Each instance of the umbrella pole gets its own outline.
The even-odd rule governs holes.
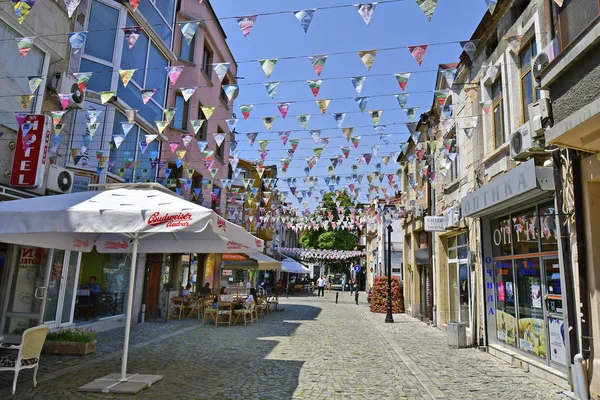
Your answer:
[[[130,332],[132,312],[134,287],[135,272],[137,261],[139,239],[137,236],[133,239],[132,248],[132,254],[130,274],[129,284],[127,305],[125,325],[124,343],[122,361],[120,381],[127,381],[126,375],[128,356],[128,352]]]

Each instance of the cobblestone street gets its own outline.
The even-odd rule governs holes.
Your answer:
[[[397,399],[443,398],[457,399],[567,399],[560,388],[475,349],[448,349],[445,334],[405,315],[397,315],[393,325],[383,324],[384,316],[370,314],[366,305],[357,306],[352,303],[349,294],[340,294],[340,304],[335,304],[333,293],[321,299],[312,296],[281,298],[284,311],[271,313],[252,326],[216,327],[212,324],[202,325],[196,320],[176,321],[138,325],[133,328],[128,371],[135,373],[163,374],[164,379],[135,397],[142,399]],[[92,399],[125,398],[121,395],[77,393],[78,387],[100,377],[119,370],[122,330],[99,333],[97,353],[87,358],[43,356],[38,377],[38,388],[32,388],[32,371],[21,371],[16,396],[9,394],[13,373],[0,373],[0,399]]]

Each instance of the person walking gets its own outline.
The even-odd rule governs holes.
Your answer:
[[[324,290],[327,282],[324,276],[322,274],[318,280],[317,279],[318,292],[317,297],[324,297]]]
[[[341,289],[342,293],[345,291],[346,281],[346,276],[344,275],[342,276],[341,285],[342,285]]]
[[[349,281],[349,286],[350,296],[352,296],[354,288],[354,280],[351,278]]]

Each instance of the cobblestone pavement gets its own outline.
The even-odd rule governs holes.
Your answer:
[[[382,315],[371,315],[365,305],[357,306],[352,303],[349,294],[340,295],[340,304],[334,304],[335,293],[320,299],[312,296],[281,298],[284,311],[270,313],[252,326],[216,327],[212,324],[202,325],[196,320],[172,321],[166,323],[149,323],[133,327],[129,361],[129,373],[163,374],[164,379],[135,397],[141,399],[275,399],[426,399],[437,398],[460,399],[566,399],[560,388],[475,349],[448,349],[444,333],[403,315],[395,316],[396,324],[384,324]],[[122,395],[79,393],[76,388],[95,379],[119,371],[122,330],[99,333],[97,354],[82,358],[43,355],[36,389],[32,387],[32,371],[21,371],[16,396],[10,396],[12,373],[0,372],[0,399],[103,399],[126,398]]]

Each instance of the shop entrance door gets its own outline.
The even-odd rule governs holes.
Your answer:
[[[5,269],[3,278],[6,279],[7,289],[3,303],[3,309],[2,332],[7,342],[20,343],[21,335],[26,329],[41,324],[44,305],[45,291],[49,276],[49,265],[52,257],[49,250],[41,248],[14,245],[12,253],[7,260],[8,268]]]
[[[568,356],[567,351],[567,332],[565,332],[563,303],[562,298],[562,289],[560,268],[560,264],[558,258],[544,258],[543,263],[545,271],[546,287],[546,293],[545,297],[547,321],[547,332],[546,332],[549,360],[551,366],[565,369],[567,365]]]
[[[76,293],[75,286],[78,280],[79,269],[79,265],[81,253],[61,250],[54,250],[52,253],[52,259],[50,271],[50,276],[48,280],[46,294],[46,303],[44,311],[44,324],[48,325],[51,329],[63,326],[73,325],[73,315],[75,307],[75,297]]]

